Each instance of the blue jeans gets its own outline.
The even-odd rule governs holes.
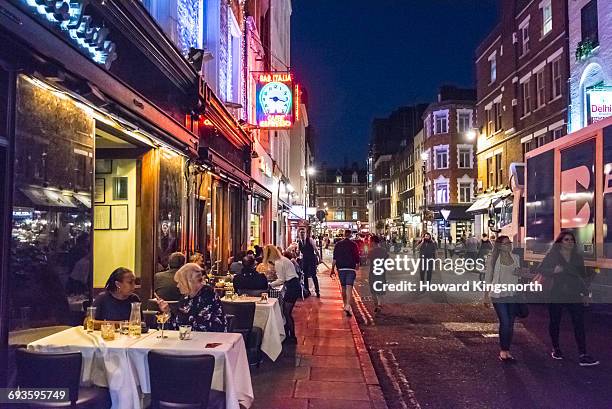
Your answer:
[[[504,302],[508,298],[501,298],[498,300],[493,300],[493,305],[499,320],[499,333],[500,347],[502,351],[509,351],[513,335],[513,328],[516,315],[516,303],[510,302]]]

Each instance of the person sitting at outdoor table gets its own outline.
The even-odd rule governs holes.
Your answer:
[[[264,274],[258,273],[255,269],[255,258],[250,254],[249,256],[244,257],[242,264],[242,271],[234,276],[233,281],[234,290],[239,293],[243,290],[260,290],[264,291],[268,289],[268,282]]]
[[[177,329],[182,325],[191,325],[193,331],[208,332],[226,332],[226,322],[221,303],[219,299],[212,288],[203,282],[203,271],[201,267],[194,263],[187,263],[176,272],[174,279],[180,292],[185,297],[179,301],[177,309],[168,322],[170,328]],[[166,313],[170,312],[169,304],[164,300],[160,298],[157,300],[160,310]]]
[[[96,307],[95,320],[101,320],[118,321],[129,320],[131,312],[131,303],[136,302],[140,302],[139,298],[134,292],[136,285],[136,278],[133,272],[127,268],[123,267],[119,267],[112,272],[105,285],[105,291],[99,294],[93,302],[93,306]]]
[[[185,256],[179,252],[173,252],[168,258],[169,269],[155,274],[154,279],[154,292],[161,298],[168,301],[178,301],[181,297],[181,295],[174,280],[175,274],[185,263]]]
[[[245,258],[246,254],[243,252],[238,252],[236,256],[232,258],[232,262],[230,264],[229,269],[230,273],[234,274],[238,274],[242,271],[243,267],[243,259]]]

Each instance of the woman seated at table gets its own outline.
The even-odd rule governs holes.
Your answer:
[[[173,314],[169,321],[170,328],[178,329],[180,325],[191,325],[194,331],[209,332],[224,332],[226,329],[226,322],[220,301],[211,287],[206,285],[203,280],[203,271],[201,267],[194,263],[187,263],[176,272],[174,279],[180,292],[184,297],[179,301],[176,313]],[[164,300],[158,298],[158,302],[161,312],[170,313],[169,304]]]
[[[112,272],[105,285],[105,291],[99,294],[93,302],[93,306],[96,307],[95,320],[121,321],[130,319],[131,307],[131,302],[140,302],[139,297],[134,292],[136,285],[136,278],[133,272],[127,268],[123,267],[119,267]]]
[[[242,268],[241,272],[235,275],[232,282],[235,290],[240,294],[244,291],[249,290],[260,290],[264,291],[268,289],[268,282],[265,275],[256,271],[255,268],[255,259],[253,255],[250,255],[243,258],[242,263]]]
[[[299,278],[294,265],[289,259],[283,256],[275,246],[271,245],[264,246],[264,255],[263,264],[269,265],[273,265],[278,278],[269,284],[272,288],[284,285],[285,289],[285,294],[283,300],[283,314],[286,320],[285,331],[287,335],[286,341],[296,343],[297,339],[295,335],[295,327],[292,313],[295,302],[300,295],[300,287]]]

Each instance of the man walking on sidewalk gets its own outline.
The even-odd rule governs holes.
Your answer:
[[[345,238],[337,243],[334,248],[333,255],[333,260],[330,277],[334,275],[337,268],[341,286],[344,303],[344,310],[346,315],[350,317],[352,315],[351,310],[351,297],[357,269],[359,268],[360,260],[359,252],[357,244],[350,240],[351,230],[347,229],[345,232]]]
[[[309,287],[308,278],[312,278],[315,288],[317,298],[320,298],[320,290],[317,275],[317,267],[319,263],[319,260],[317,248],[315,240],[311,236],[311,230],[309,226],[306,230],[302,229],[300,230],[299,249],[301,256],[302,269],[304,276],[305,286]]]

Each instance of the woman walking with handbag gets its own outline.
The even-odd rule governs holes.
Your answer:
[[[514,292],[508,291],[490,294],[485,291],[485,304],[492,302],[499,320],[499,332],[500,348],[499,359],[503,362],[512,363],[516,361],[510,352],[511,341],[512,343],[514,321],[516,317],[526,317],[525,309],[526,305],[520,305],[517,301],[517,296]],[[520,270],[520,260],[518,256],[512,253],[512,244],[508,236],[502,235],[497,238],[489,260],[485,278],[487,284],[517,284]]]
[[[562,231],[554,242],[552,247],[538,268],[538,275],[533,279],[542,283],[551,280],[545,284],[550,287],[549,296],[549,331],[553,348],[551,358],[559,360],[565,359],[559,345],[560,325],[563,309],[567,309],[570,315],[573,324],[575,337],[579,352],[579,366],[591,366],[598,365],[599,361],[587,354],[584,320],[584,301],[589,292],[586,282],[586,276],[584,260],[578,251],[574,234],[567,231]]]

